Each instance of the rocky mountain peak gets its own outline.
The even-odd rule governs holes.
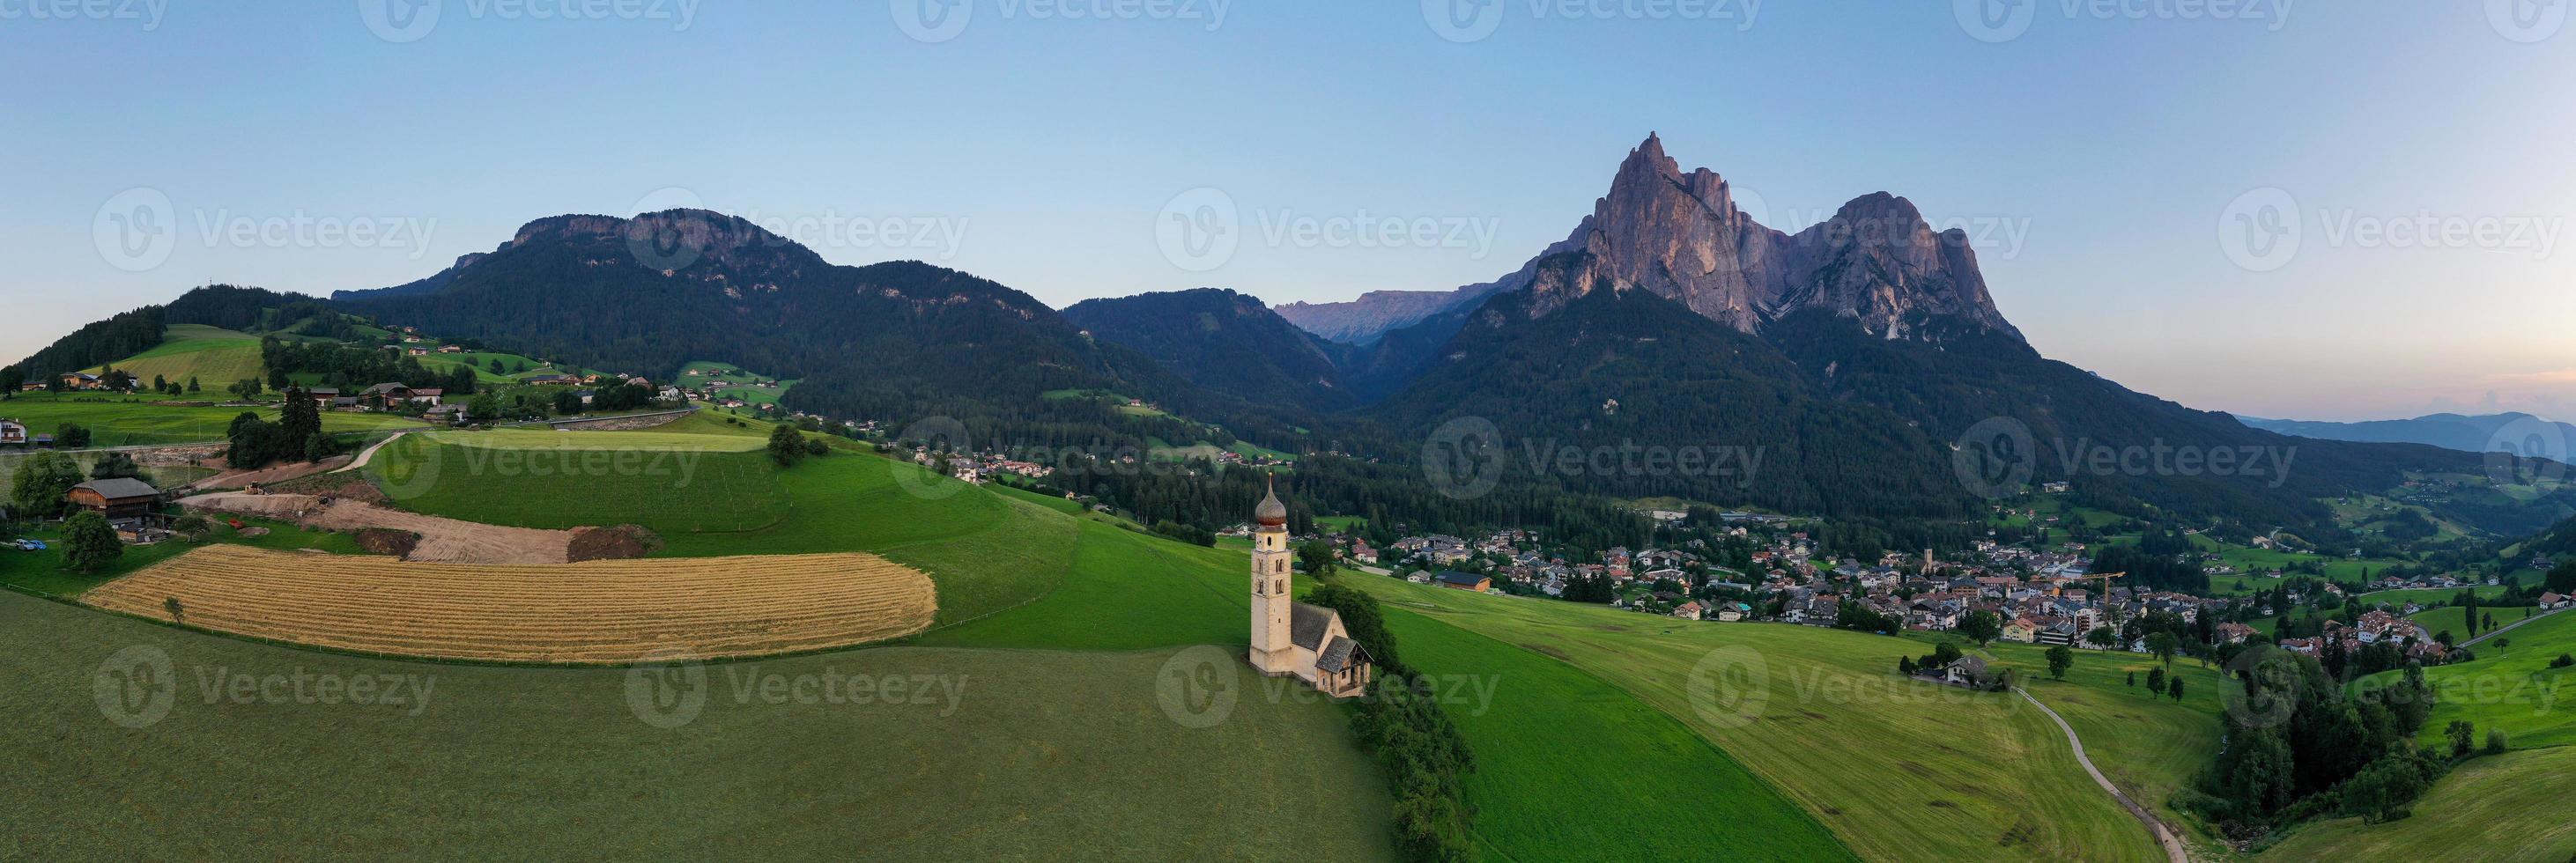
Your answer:
[[[1907,337],[1911,323],[1927,316],[1953,316],[2019,336],[1993,305],[1963,231],[1934,232],[1910,200],[1880,191],[1843,204],[1832,219],[1792,235],[1762,224],[1739,208],[1731,185],[1717,173],[1702,167],[1686,173],[1665,152],[1659,136],[1651,135],[1624,159],[1609,189],[1573,239],[1585,255],[1559,262],[1531,286],[1543,290],[1643,289],[1678,302],[1697,313],[1745,332],[1757,332],[1768,322],[1802,310],[1820,307],[1859,320],[1867,331],[1893,338]],[[1561,306],[1563,301],[1540,301],[1528,307],[1540,312]],[[1563,251],[1552,247],[1543,259]]]

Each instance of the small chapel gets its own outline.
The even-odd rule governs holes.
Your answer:
[[[1259,672],[1272,677],[1294,676],[1323,693],[1339,699],[1364,695],[1371,680],[1370,656],[1347,632],[1337,611],[1291,600],[1291,568],[1286,506],[1275,496],[1275,483],[1256,508],[1252,573],[1250,662]]]

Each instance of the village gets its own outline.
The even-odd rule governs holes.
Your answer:
[[[2257,626],[2300,607],[2340,607],[2349,599],[2344,586],[2310,578],[2284,582],[2289,608],[2272,608],[2270,594],[2217,598],[2121,585],[2125,573],[2096,573],[2081,542],[2034,548],[1982,540],[1952,555],[1888,553],[1874,560],[1826,557],[1797,521],[1779,516],[1727,512],[1713,529],[1676,531],[1672,548],[1614,548],[1582,561],[1554,551],[1535,531],[1508,529],[1472,538],[1435,534],[1406,536],[1381,549],[1351,534],[1299,538],[1331,543],[1341,559],[1364,569],[1438,587],[1503,595],[1603,603],[1636,613],[1712,623],[1763,622],[1876,631],[1955,632],[1977,639],[2147,654],[2155,631],[2191,632],[2205,646],[2242,645],[2257,637],[2310,656],[2337,649],[2348,656],[2383,643],[2397,646],[2405,659],[2433,666],[2450,660],[2450,646],[2407,616],[2427,607],[2410,599],[2367,611],[2348,623],[2329,619],[2315,637],[2278,638]],[[2390,580],[2395,587],[2457,587],[2457,579],[2433,578],[2419,582]],[[2551,594],[2541,599],[2543,611],[2569,607],[2576,599]],[[1651,513],[1667,527],[1683,525],[1682,513]],[[1981,635],[1970,632],[1981,615],[1998,627]],[[2209,570],[2225,567],[2213,553],[2198,562]]]

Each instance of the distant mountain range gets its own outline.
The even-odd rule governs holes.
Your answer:
[[[2289,527],[2322,542],[2339,532],[2320,497],[2394,489],[2413,471],[2479,472],[2481,460],[2458,444],[2490,434],[2474,421],[2440,435],[2394,435],[2357,442],[2297,438],[2143,395],[2036,353],[1995,305],[1964,234],[1934,231],[1907,199],[1879,192],[1855,198],[1827,222],[1790,234],[1758,223],[1736,206],[1729,183],[1705,169],[1684,173],[1651,136],[1622,160],[1606,193],[1568,236],[1498,280],[1445,292],[1376,292],[1349,303],[1272,307],[1232,291],[1206,289],[1087,301],[1060,312],[1009,286],[913,260],[844,267],[738,217],[696,210],[538,218],[499,245],[404,286],[337,293],[332,306],[382,321],[583,365],[667,377],[689,361],[720,360],[803,381],[782,400],[786,409],[902,425],[937,416],[959,420],[980,439],[1060,446],[1243,439],[1296,454],[1335,451],[1361,456],[1362,467],[1301,469],[1302,476],[1351,502],[1392,506],[1420,493],[1422,473],[1405,469],[1436,430],[1463,418],[1490,422],[1514,451],[1505,468],[1509,492],[1477,503],[1427,502],[1455,520],[1544,525],[1556,497],[1670,497],[1829,516],[1846,537],[1872,531],[1892,549],[1981,535],[1988,504],[1956,471],[1963,439],[1999,420],[2028,434],[2021,459],[2031,482],[2068,480],[2086,505],[2143,516]],[[2076,460],[2100,449],[2156,444],[2238,452],[2295,448],[2296,465],[2248,474],[2100,469]],[[1738,462],[1734,471],[1607,471],[1535,458],[1546,447],[1614,448],[1677,445]],[[2557,500],[2448,514],[2506,535],[2531,533],[2576,511]],[[131,347],[158,320],[101,323],[46,355],[52,364]],[[1151,492],[1170,512],[1198,521],[1222,517],[1198,492],[1169,484]],[[217,323],[252,302],[191,294],[169,316]],[[1130,412],[1081,392],[1111,392],[1164,409]]]
[[[2563,452],[2569,442],[2576,442],[2576,425],[2550,421],[2526,413],[2511,412],[2485,415],[2434,414],[2408,419],[2343,423],[2268,419],[2239,415],[2235,418],[2247,426],[2288,435],[2328,440],[2379,443],[2415,443],[2474,453],[2501,451],[2525,453],[2534,452],[2529,439],[2536,435],[2545,443],[2542,452]]]

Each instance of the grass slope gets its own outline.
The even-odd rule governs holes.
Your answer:
[[[314,653],[190,633],[13,594],[0,594],[0,702],[11,705],[16,731],[0,749],[14,766],[0,809],[41,815],[42,826],[0,834],[0,858],[62,860],[125,854],[243,860],[290,857],[655,858],[702,856],[712,847],[743,858],[864,856],[869,859],[1389,859],[1389,802],[1374,768],[1350,742],[1343,710],[1325,703],[1242,698],[1223,722],[1197,728],[1171,719],[1156,693],[1170,654],[888,648],[704,667],[701,681],[680,677],[677,691],[705,695],[703,713],[668,731],[638,719],[625,669],[535,669],[432,665]],[[94,694],[102,661],[129,647],[168,656],[173,709],[159,723],[134,731],[108,721]],[[284,683],[240,703],[222,683],[235,677],[412,675],[429,697],[397,706],[296,702]],[[852,676],[901,685],[901,703],[795,698]]]
[[[0,583],[32,592],[69,598],[75,597],[89,589],[211,543],[231,543],[272,550],[312,550],[340,554],[363,554],[352,535],[309,531],[284,522],[246,517],[236,519],[246,527],[267,528],[266,536],[242,537],[228,523],[232,518],[216,522],[215,533],[204,542],[172,540],[148,546],[129,546],[115,563],[91,575],[66,570],[60,529],[38,530],[24,535],[48,542],[48,550],[34,553],[0,548]]]
[[[93,431],[92,447],[112,447],[194,443],[222,441],[233,420],[243,412],[254,412],[275,421],[279,409],[273,404],[255,408],[170,406],[123,398],[58,397],[27,394],[0,404],[0,416],[19,420],[39,434],[51,434],[64,423],[76,423]],[[418,421],[392,415],[327,412],[323,414],[324,429],[334,432],[362,432],[423,427]],[[204,393],[197,397],[207,401],[228,398],[220,393]]]
[[[743,531],[777,523],[788,504],[766,453],[743,450],[740,437],[649,432],[564,432],[509,430],[490,432],[442,432],[408,436],[379,450],[365,471],[402,509],[484,523],[552,529],[637,523],[668,537],[694,533]]]
[[[2289,861],[2410,861],[2471,859],[2501,863],[2565,861],[2576,848],[2576,819],[2567,818],[2563,802],[2576,796],[2576,747],[2556,748],[2479,758],[2457,768],[2412,807],[2413,815],[2404,820],[2369,826],[2357,818],[2330,821],[2306,827],[2267,851],[2261,859]]]
[[[110,364],[149,384],[156,375],[183,384],[193,376],[207,392],[220,393],[231,384],[246,379],[265,379],[259,337],[209,326],[184,324],[168,326],[163,343],[138,355]],[[107,366],[85,370],[92,373],[102,372]]]
[[[1378,577],[1354,581],[1389,603],[1504,642],[1559,658],[1682,721],[1804,806],[1864,859],[1930,859],[2161,860],[2163,855],[2146,831],[2083,773],[2054,723],[2014,695],[1978,693],[1903,680],[1894,671],[1898,656],[1926,652],[1917,641],[1790,625],[1688,623],[1591,606],[1443,590]],[[1722,687],[1704,670],[1761,668]]]
[[[2474,722],[2480,741],[2488,729],[2505,729],[2512,747],[2522,749],[2576,744],[2576,723],[2569,723],[2563,698],[2576,699],[2576,692],[2562,692],[2562,687],[2576,677],[2576,668],[2551,669],[2552,660],[2563,654],[2576,653],[2576,613],[2559,613],[2504,632],[2499,638],[2511,644],[2500,646],[2495,638],[2472,647],[2476,660],[2425,669],[2425,678],[2436,689],[2437,701],[2420,738],[2426,746],[2448,746],[2442,737],[2450,721],[2464,719]],[[2521,612],[2497,615],[2499,627],[2521,620]],[[2382,683],[2395,672],[2381,674]]]
[[[1477,843],[1494,860],[1833,860],[1854,858],[1822,824],[1682,723],[1591,675],[1532,651],[1472,633],[1424,615],[1390,609],[1387,618],[1403,656],[1441,686],[1442,700],[1477,755],[1478,769],[1467,781],[1469,800],[1478,808]]]
[[[2171,671],[2185,682],[2183,701],[2148,694],[2145,679],[2158,663],[2151,655],[2079,650],[2065,680],[2049,679],[2044,648],[2000,642],[1987,648],[1988,656],[2019,671],[2028,691],[2063,716],[2083,740],[2094,765],[2135,800],[2151,808],[2171,828],[2209,853],[2217,850],[2217,837],[2194,817],[2168,805],[2173,792],[2189,784],[2209,763],[2223,740],[2223,673],[2187,659],[2177,659]],[[2137,686],[2128,685],[2131,672],[2139,679]]]

